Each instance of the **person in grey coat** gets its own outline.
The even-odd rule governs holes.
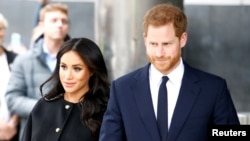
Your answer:
[[[34,106],[41,97],[39,90],[40,85],[48,78],[49,78],[54,70],[56,62],[56,56],[63,43],[69,38],[68,34],[69,28],[69,24],[68,9],[67,5],[59,3],[52,3],[47,5],[41,10],[40,15],[40,23],[39,23],[43,30],[43,34],[36,40],[33,47],[28,51],[24,53],[17,56],[14,61],[12,65],[10,79],[5,97],[6,99],[7,105],[11,113],[17,114],[21,119],[21,126],[19,138],[21,138],[28,117]]]

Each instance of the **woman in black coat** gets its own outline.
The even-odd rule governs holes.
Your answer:
[[[43,96],[36,105],[30,115],[23,136],[22,141],[97,141],[99,136],[99,132],[104,112],[105,112],[109,96],[109,90],[110,84],[108,78],[107,69],[101,52],[98,46],[92,41],[86,38],[74,38],[64,43],[57,55],[57,61],[55,70],[50,78],[41,85],[40,89]]]

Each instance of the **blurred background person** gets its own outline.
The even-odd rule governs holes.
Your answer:
[[[4,40],[6,33],[6,28],[8,27],[8,23],[6,19],[3,15],[3,14],[0,13],[1,17],[0,16],[1,20],[0,39],[0,45],[2,45],[6,51],[10,51],[16,54],[19,54],[24,52],[28,50],[27,49],[23,43],[22,45],[21,39],[21,35],[18,33],[12,33],[11,36],[11,40],[9,44],[5,46],[4,44]]]
[[[39,100],[32,111],[28,120],[23,136],[22,141],[41,141],[45,140],[52,141],[98,141],[100,127],[103,115],[106,110],[106,108],[109,96],[109,88],[110,84],[108,78],[107,68],[100,48],[92,41],[86,38],[76,38],[65,42],[57,56],[57,61],[56,68],[51,77],[41,85],[40,89],[43,96],[43,98]],[[47,91],[48,86],[51,88]]]
[[[17,56],[12,65],[12,71],[10,77],[10,83],[8,85],[6,94],[7,104],[8,107],[11,112],[21,117],[21,128],[19,137],[21,137],[24,128],[26,124],[27,119],[31,111],[38,100],[41,96],[39,90],[40,85],[51,75],[54,70],[56,63],[56,56],[64,41],[68,40],[69,38],[68,34],[69,30],[69,26],[68,7],[66,4],[58,3],[52,3],[47,5],[41,10],[40,15],[40,19],[39,24],[42,26],[43,34],[37,38],[35,42],[33,47],[26,52]]]
[[[8,26],[8,23],[6,18],[0,12],[0,73],[1,71],[0,76],[1,80],[0,81],[0,139],[1,141],[6,140],[13,141],[17,141],[18,133],[18,116],[16,115],[12,115],[9,111],[6,104],[5,97],[6,88],[9,80],[10,72],[10,66],[16,56],[16,54],[12,52],[7,50],[4,46],[4,44],[5,32]]]
[[[7,49],[12,51],[17,54],[21,54],[27,51],[28,49],[22,42],[21,38],[21,34],[16,32],[13,32],[11,35],[11,40],[8,46],[7,45]]]
[[[38,24],[40,20],[40,10],[46,6],[50,1],[51,0],[38,0],[38,4],[39,3],[36,15],[35,20],[34,26],[35,28]]]
[[[35,17],[34,28],[33,28],[31,37],[30,48],[34,47],[33,46],[34,41],[40,36],[43,34],[42,26],[38,23],[40,23],[40,13],[41,9],[42,9],[48,4],[50,0],[38,0],[38,7]]]

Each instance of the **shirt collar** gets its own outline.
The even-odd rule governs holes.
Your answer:
[[[170,73],[168,75],[170,81],[175,85],[176,84],[180,85],[181,84],[184,72],[184,65],[182,59],[181,57],[179,65],[175,68],[177,69],[175,69]]]
[[[52,59],[56,58],[56,55],[54,56],[50,54],[48,49],[43,42],[42,49],[43,47],[43,52],[45,53],[46,57],[48,57]]]
[[[167,75],[169,79],[169,81],[175,85],[179,85],[181,84],[184,72],[184,65],[181,57],[179,65],[171,72]],[[149,78],[150,76],[150,80],[153,80],[153,82],[157,82],[161,83],[161,81],[163,74],[157,70],[154,66],[154,65],[151,64],[149,70],[150,68],[149,72],[150,74]]]

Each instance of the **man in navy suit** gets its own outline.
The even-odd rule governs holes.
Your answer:
[[[187,24],[187,19],[183,11],[176,7],[170,4],[160,4],[149,10],[145,15],[143,24],[144,28],[144,38],[146,49],[146,53],[150,63],[144,67],[140,68],[113,81],[111,87],[111,93],[106,113],[105,113],[100,133],[100,137],[99,141],[185,141],[206,141],[211,126],[218,125],[240,125],[236,110],[229,92],[225,79],[203,71],[193,68],[184,61],[181,56],[181,50],[186,45],[187,39],[187,34],[186,30]],[[168,125],[166,130],[168,134],[165,140],[161,138],[159,126],[157,123],[157,110],[162,109],[157,107],[158,101],[158,92],[161,82],[161,76],[167,76],[169,79],[166,84],[168,104],[167,113],[167,121]]]

